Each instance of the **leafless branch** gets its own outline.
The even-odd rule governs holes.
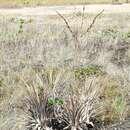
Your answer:
[[[77,35],[77,33],[73,31],[70,25],[69,24],[69,23],[64,16],[57,11],[56,11],[58,15],[62,18],[66,25],[68,29],[72,35],[73,38],[75,42],[75,48],[78,49],[79,47],[79,41]]]
[[[64,16],[57,11],[56,11],[58,15],[62,18],[66,25],[71,34],[74,35],[74,33],[71,28],[69,24],[69,23]]]
[[[102,11],[97,14],[94,18],[92,22],[87,29],[87,32],[89,32],[95,23],[97,18],[104,12],[104,8]]]
[[[84,22],[84,16],[85,10],[85,6],[83,6],[82,18],[81,25],[81,29],[82,29]]]

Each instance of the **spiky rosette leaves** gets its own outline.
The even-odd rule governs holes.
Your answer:
[[[26,84],[27,95],[24,100],[24,104],[23,109],[24,114],[27,121],[25,124],[26,130],[47,130],[51,128],[49,128],[51,120],[51,119],[53,115],[53,106],[48,104],[49,94],[49,93],[46,88],[39,92],[39,90],[32,85],[30,85]]]
[[[85,87],[82,88],[83,89],[81,93],[81,89],[80,87],[79,92],[77,90],[75,91],[79,93],[77,93],[72,92],[72,95],[69,96],[68,101],[67,99],[64,105],[63,103],[63,108],[61,112],[58,116],[63,123],[64,121],[67,125],[64,129],[70,130],[68,129],[75,130],[81,130],[85,129],[82,127],[85,126],[87,128],[88,125],[92,127],[94,127],[94,123],[90,120],[93,118],[99,113],[99,109],[96,104],[97,104],[99,93],[100,90],[98,84],[97,86],[96,80],[92,80],[90,79],[89,83],[85,83]],[[84,93],[82,92],[85,91]]]

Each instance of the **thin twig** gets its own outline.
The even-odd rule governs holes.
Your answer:
[[[87,32],[89,32],[95,23],[97,18],[104,12],[104,8],[102,11],[95,16],[92,22],[87,29]]]
[[[74,33],[71,28],[68,21],[67,22],[66,18],[57,11],[56,11],[59,16],[63,19],[68,29],[73,36],[74,34]]]
[[[83,6],[82,18],[81,25],[81,29],[82,29],[84,22],[84,16],[85,10],[85,6]]]
[[[57,11],[56,11],[58,15],[62,18],[66,25],[68,29],[72,35],[73,38],[75,43],[75,48],[76,50],[79,49],[79,40],[76,32],[74,32],[69,24],[69,23],[64,16]]]

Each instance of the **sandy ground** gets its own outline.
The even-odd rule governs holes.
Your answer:
[[[81,5],[76,5],[74,6],[48,6],[32,8],[30,7],[20,8],[14,9],[16,8],[11,9],[7,9],[1,8],[0,11],[0,15],[16,15],[29,16],[27,15],[31,16],[35,16],[36,14],[36,16],[40,15],[44,16],[49,15],[53,15],[57,14],[56,11],[60,12],[62,14],[70,14],[74,12],[78,12],[83,10],[83,6]],[[85,12],[88,13],[96,13],[104,9],[104,13],[130,13],[130,4],[126,4],[114,5],[109,4],[105,5],[105,4],[103,5],[85,5]]]

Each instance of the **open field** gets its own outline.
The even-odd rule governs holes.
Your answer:
[[[63,5],[68,4],[66,5],[79,4],[104,4],[108,3],[106,4],[110,3],[108,4],[115,3],[127,3],[130,1],[128,0],[0,0],[0,7],[15,7],[30,6],[40,6],[44,5],[42,6],[47,5]]]
[[[85,130],[91,126],[95,130],[99,129],[102,130],[99,126],[109,126],[104,130],[110,130],[114,128],[119,128],[123,127],[127,130],[129,130],[130,122],[126,121],[130,116],[130,56],[130,14],[125,13],[117,14],[103,14],[98,17],[92,26],[88,32],[88,30],[96,14],[82,14],[81,11],[73,14],[64,16],[68,22],[69,26],[67,26],[64,20],[59,16],[39,16],[0,16],[0,130],[33,130],[33,127],[37,128],[38,127],[42,130],[44,128],[51,130],[44,123],[51,118],[59,119],[64,124],[61,128],[69,126],[67,130],[76,130],[70,128],[74,125],[75,128],[80,127]],[[52,107],[50,111],[53,115],[49,114],[49,118],[44,112],[45,110],[48,112],[46,108],[46,103]],[[125,121],[122,125],[118,121]],[[112,123],[117,123],[117,125],[111,126]],[[80,118],[75,117],[76,112]],[[84,129],[82,125],[86,125],[87,124]],[[53,108],[56,111],[53,113]],[[81,124],[79,123],[79,118],[81,122]]]

